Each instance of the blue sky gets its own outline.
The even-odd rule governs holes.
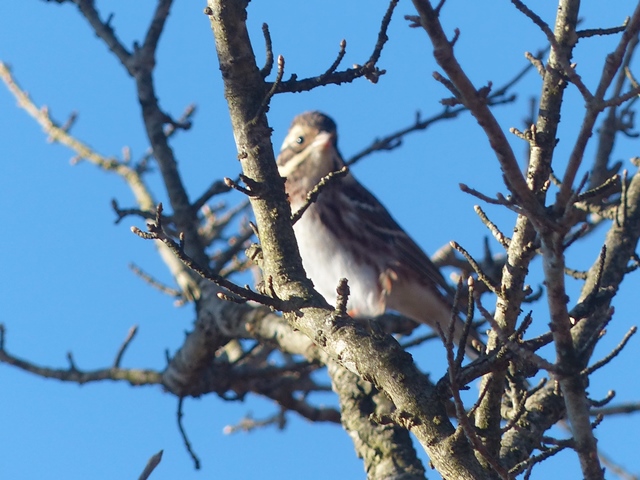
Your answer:
[[[115,226],[110,201],[115,197],[124,208],[134,201],[124,182],[85,163],[70,166],[71,151],[49,144],[36,122],[19,109],[4,87],[0,87],[0,203],[3,215],[0,255],[4,280],[0,289],[0,320],[7,328],[6,348],[14,354],[46,366],[64,368],[69,351],[80,369],[108,367],[132,324],[141,328],[125,357],[123,367],[163,369],[166,350],[177,350],[193,320],[192,307],[174,308],[171,300],[148,287],[126,268],[131,261],[168,283],[170,278],[151,244],[131,234],[128,227],[143,223],[131,218]],[[244,478],[282,479],[365,478],[348,436],[336,425],[314,425],[291,414],[285,432],[266,429],[249,434],[223,435],[223,426],[236,423],[250,411],[257,418],[274,413],[272,404],[254,397],[243,403],[227,403],[214,396],[185,400],[185,425],[204,469],[195,472],[176,429],[176,399],[154,387],[134,388],[113,382],[80,386],[39,378],[0,364],[0,477],[10,479],[61,478],[137,478],[149,456],[164,448],[164,458],[151,479]],[[63,122],[72,110],[80,113],[72,133],[104,155],[119,156],[126,145],[138,159],[148,147],[131,80],[73,6],[30,0],[0,1],[0,60],[11,64],[17,79],[39,105],[47,105],[57,120]],[[430,253],[453,239],[479,255],[486,231],[473,212],[474,199],[460,192],[457,185],[464,182],[490,195],[504,191],[497,164],[479,128],[467,114],[454,122],[444,122],[407,138],[400,150],[372,155],[353,168],[356,176],[369,187],[424,249]],[[440,112],[439,100],[450,95],[430,76],[436,68],[425,32],[409,28],[402,16],[413,13],[411,2],[401,1],[390,26],[388,43],[378,64],[388,72],[376,86],[362,79],[355,84],[275,97],[268,115],[277,149],[294,114],[310,109],[322,109],[338,121],[341,149],[348,158],[378,137],[411,124],[417,109],[427,116]],[[193,128],[171,140],[192,200],[217,179],[238,174],[239,169],[209,24],[201,2],[176,2],[159,46],[156,85],[162,108],[177,118],[190,102],[198,105]],[[344,66],[367,61],[374,44],[386,3],[360,0],[311,2],[253,0],[249,8],[249,26],[257,57],[263,60],[262,22],[270,24],[275,53],[286,57],[286,77],[318,75],[333,62],[343,37],[348,41]],[[442,13],[447,31],[462,30],[455,52],[476,85],[501,85],[525,65],[524,51],[536,51],[545,45],[543,34],[507,2],[448,1]],[[611,368],[594,375],[589,393],[599,399],[615,388],[620,402],[640,398],[638,379],[624,374],[640,360],[635,338]],[[634,473],[640,473],[636,449],[630,433],[640,427],[639,416],[607,419],[597,432],[604,450]],[[113,27],[126,46],[142,37],[156,2],[97,1],[103,17],[114,11]],[[637,275],[626,280],[615,304],[616,316],[595,355],[603,357],[637,320],[633,294],[640,287]],[[587,85],[593,86],[615,39],[597,37],[579,42],[574,59]],[[583,102],[573,87],[568,89],[556,159],[560,172],[580,124]],[[632,8],[623,2],[583,2],[584,28],[619,25]],[[539,95],[539,78],[532,71],[521,84],[518,102],[495,110],[503,128],[522,127],[530,95]],[[575,456],[567,454],[534,472],[533,478],[579,476]],[[569,254],[569,265],[583,270],[595,260],[604,229]],[[444,372],[438,345],[415,351],[416,360],[437,379]],[[627,159],[638,154],[637,140],[620,140],[613,155],[633,171]],[[492,206],[486,212],[508,232],[514,216]],[[543,304],[533,305],[539,332],[548,322]],[[543,19],[553,22],[554,6],[537,6]],[[159,179],[150,180],[156,200],[165,200]],[[524,153],[525,145],[513,137],[515,152]],[[241,200],[238,193],[223,197],[231,205]],[[568,280],[575,301],[580,283]],[[534,263],[532,283],[539,281],[539,263]],[[316,401],[334,404],[331,394]]]

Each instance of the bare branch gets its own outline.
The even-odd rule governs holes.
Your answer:
[[[307,195],[305,203],[294,213],[292,214],[291,221],[292,225],[296,223],[302,216],[307,209],[316,201],[320,194],[327,186],[336,181],[337,181],[345,176],[349,173],[348,167],[344,166],[339,170],[330,173],[321,179],[318,183]]]
[[[82,384],[107,380],[118,381],[124,381],[134,386],[153,385],[163,385],[162,372],[146,369],[126,369],[114,367],[89,371],[85,371],[78,369],[73,361],[73,357],[69,354],[70,367],[67,369],[56,369],[40,366],[19,358],[8,353],[4,347],[4,326],[0,324],[0,362],[10,365],[44,378],[51,378],[66,382]]]
[[[195,453],[192,447],[185,430],[182,422],[183,414],[183,407],[184,397],[180,397],[176,414],[177,421],[178,427],[186,449],[190,456],[194,464],[194,468],[199,471],[201,464],[199,457]]]
[[[135,325],[131,327],[125,340],[118,351],[115,358],[113,366],[115,368],[119,368],[123,357],[126,350],[134,338],[139,328]]]
[[[631,338],[637,331],[637,327],[634,326],[627,332],[619,344],[604,358],[596,362],[591,366],[581,372],[582,375],[587,376],[606,365],[618,355],[626,345]]]
[[[262,29],[265,41],[265,47],[266,51],[265,60],[265,65],[262,67],[261,72],[262,77],[265,78],[270,75],[273,67],[274,59],[272,41],[268,25],[263,22]]]
[[[640,411],[640,402],[631,402],[623,404],[600,408],[593,408],[590,413],[594,416],[599,415],[610,416],[608,415],[627,414],[631,414]]]
[[[320,86],[324,86],[332,84],[339,85],[345,83],[349,83],[363,76],[373,83],[377,83],[379,77],[386,71],[378,69],[377,64],[383,48],[388,39],[387,34],[387,30],[394,10],[399,0],[391,0],[388,8],[382,20],[376,44],[370,57],[362,66],[357,65],[353,68],[338,72],[333,71],[337,62],[341,59],[341,54],[344,49],[341,41],[341,50],[336,61],[332,65],[325,73],[317,77],[312,77],[300,80],[294,75],[289,80],[275,84],[275,93],[296,92],[308,91]]]
[[[133,55],[124,46],[117,37],[110,23],[110,16],[104,23],[101,19],[93,1],[89,0],[70,0],[77,5],[81,13],[87,20],[97,36],[102,39],[111,52],[113,52],[120,61],[129,71],[130,75],[133,75],[130,64]]]
[[[475,205],[474,210],[493,235],[496,240],[506,249],[508,249],[510,242],[510,238],[506,237],[493,222],[492,223],[486,214],[479,205]]]
[[[484,274],[480,266],[467,251],[456,242],[450,242],[451,246],[462,254],[472,267],[478,276],[478,279],[492,292],[498,296],[502,295],[499,289],[499,286],[495,284],[491,278]]]
[[[625,30],[628,24],[628,18],[621,26],[608,28],[585,29],[576,32],[579,38],[586,38],[594,36],[598,36],[611,35],[621,33]]]
[[[191,270],[195,272],[203,278],[207,279],[228,290],[234,294],[245,300],[251,300],[274,308],[281,311],[289,311],[293,307],[282,300],[257,293],[247,288],[243,288],[213,272],[207,267],[199,264],[193,259],[186,254],[182,245],[177,243],[166,234],[162,227],[161,215],[162,211],[162,204],[158,204],[156,222],[147,224],[148,232],[144,232],[136,227],[131,227],[131,231],[142,238],[147,239],[160,240]]]
[[[592,134],[593,128],[598,115],[606,106],[604,102],[604,96],[615,76],[622,64],[627,48],[633,37],[637,35],[640,30],[640,5],[637,5],[621,38],[614,52],[608,55],[606,65],[599,82],[593,101],[589,102],[586,113],[567,166],[560,191],[557,197],[555,208],[557,212],[565,209],[571,196],[571,190],[579,167],[582,161],[587,143]]]
[[[158,452],[150,457],[145,468],[139,477],[139,480],[147,480],[151,474],[159,464],[161,461],[163,453],[163,449]]]

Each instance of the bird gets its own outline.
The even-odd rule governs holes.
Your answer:
[[[317,291],[330,303],[336,298],[336,288],[341,278],[347,278],[350,292],[346,311],[354,318],[373,318],[387,311],[394,311],[419,323],[447,332],[452,318],[455,323],[453,338],[457,344],[461,341],[464,325],[462,319],[452,313],[453,293],[440,271],[411,237],[403,230],[377,198],[349,172],[327,182],[293,227],[304,269]],[[293,213],[308,204],[307,195],[328,175],[343,168],[346,164],[338,148],[337,124],[327,115],[318,111],[307,111],[295,117],[284,140],[276,161],[280,176],[285,178],[285,189]],[[477,345],[482,345],[479,334],[472,328],[464,349],[471,359],[478,357]]]

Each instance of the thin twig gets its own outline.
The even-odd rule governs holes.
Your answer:
[[[331,66],[326,70],[324,74],[321,75],[321,79],[328,76],[335,72],[335,71],[343,60],[346,53],[346,47],[347,43],[344,38],[340,43],[340,49],[336,58]]]
[[[457,377],[458,371],[455,358],[453,342],[453,328],[450,328],[449,335],[445,335],[439,323],[436,326],[445,343],[447,354],[448,370],[448,374],[450,385],[450,389],[454,402],[456,413],[456,417],[466,437],[473,447],[475,451],[479,453],[501,478],[507,480],[512,478],[509,474],[494,456],[488,451],[483,443],[478,437],[475,428],[472,424],[466,411],[462,400],[460,396],[460,390]]]
[[[605,28],[587,29],[576,31],[578,38],[587,38],[593,36],[597,36],[610,35],[617,34],[623,32],[626,28],[628,23],[628,19],[621,26],[615,27]]]
[[[278,412],[262,420],[256,420],[249,414],[243,418],[235,425],[226,425],[223,429],[224,434],[229,435],[241,432],[250,432],[257,429],[274,425],[279,430],[283,430],[286,426],[287,421],[286,416],[286,409],[280,408]]]
[[[131,385],[137,386],[148,385],[163,385],[162,372],[146,369],[127,369],[111,367],[107,368],[89,371],[84,371],[78,368],[73,360],[73,356],[69,353],[67,356],[69,363],[69,367],[65,369],[56,369],[40,366],[17,357],[8,353],[4,347],[4,326],[0,324],[0,363],[4,363],[15,367],[43,378],[49,378],[71,383],[84,384],[107,380],[128,382]]]
[[[139,277],[144,281],[161,292],[173,297],[177,298],[181,298],[183,295],[179,290],[172,288],[159,281],[144,271],[140,267],[130,262],[129,267],[133,273]]]
[[[163,450],[160,450],[159,452],[151,456],[147,462],[147,464],[142,472],[138,478],[138,480],[147,480],[159,464],[162,459]]]
[[[184,397],[180,397],[178,403],[177,414],[177,422],[180,433],[183,440],[184,445],[188,453],[192,459],[194,463],[194,469],[199,470],[201,465],[200,461],[198,457],[195,453],[192,447],[185,430],[182,422],[183,414],[183,405]]]
[[[161,450],[150,457],[145,467],[138,480],[147,480],[151,474],[159,464],[161,461],[163,453],[163,450]]]
[[[213,272],[208,267],[199,265],[189,256],[185,253],[184,249],[164,232],[161,220],[162,206],[161,202],[157,208],[157,214],[155,223],[147,223],[148,232],[144,232],[137,227],[131,227],[131,231],[142,238],[149,239],[160,240],[188,267],[200,276],[209,280],[226,289],[245,300],[251,300],[284,312],[294,308],[282,300],[257,293],[247,288],[243,288]]]
[[[596,362],[591,366],[585,369],[580,374],[587,377],[600,368],[606,365],[618,355],[626,345],[630,339],[637,331],[637,327],[633,325],[625,335],[621,341],[609,354],[602,359]]]
[[[344,166],[339,170],[330,173],[323,177],[313,189],[307,194],[305,202],[294,214],[293,212],[291,219],[292,225],[296,223],[302,216],[307,209],[316,201],[320,194],[327,186],[343,177],[347,175],[349,171],[348,167]]]
[[[380,70],[376,65],[381,54],[382,50],[388,39],[387,32],[392,15],[399,0],[391,0],[382,20],[377,40],[372,53],[368,60],[362,65],[356,65],[352,68],[338,72],[334,72],[329,75],[324,74],[319,76],[307,78],[299,80],[296,75],[292,75],[290,79],[286,81],[277,83],[275,93],[296,92],[308,91],[318,87],[333,84],[339,85],[352,82],[358,78],[364,77],[375,84],[379,77],[385,73],[385,70]]]
[[[484,318],[486,319],[497,334],[501,342],[518,357],[535,365],[538,369],[542,369],[552,373],[558,373],[558,367],[528,349],[524,348],[516,339],[512,339],[498,324],[490,313],[482,304],[480,298],[476,298],[476,304],[478,309]]]
[[[592,409],[597,408],[601,408],[605,406],[612,401],[615,397],[615,391],[611,390],[610,389],[604,399],[599,400],[589,399],[590,407],[591,405]],[[593,411],[591,409],[590,413]]]
[[[482,221],[487,227],[494,237],[503,247],[503,248],[508,249],[510,244],[510,238],[504,235],[495,224],[491,221],[483,210],[479,205],[475,205],[474,208],[475,213],[479,216]]]
[[[491,278],[484,274],[483,270],[480,266],[470,254],[462,247],[456,242],[451,241],[450,245],[464,256],[467,260],[478,276],[478,279],[486,285],[489,290],[497,296],[501,296],[501,292],[499,286],[495,284]]]
[[[265,40],[265,48],[266,52],[265,57],[265,65],[262,67],[261,72],[262,77],[265,78],[271,73],[273,67],[274,61],[273,48],[272,41],[268,25],[267,23],[263,23],[262,28],[263,35]]]
[[[126,338],[123,343],[119,349],[117,353],[113,364],[113,368],[119,368],[123,357],[126,350],[134,338],[138,330],[137,324],[130,328]]]
[[[276,78],[267,92],[262,102],[250,123],[255,124],[268,110],[271,99],[276,93],[278,87],[281,83],[284,73],[285,61],[283,56],[279,55],[277,59],[277,71]]]
[[[594,408],[590,412],[593,416],[598,415],[603,415],[605,416],[623,414],[631,414],[640,411],[640,402],[631,402],[622,404],[608,407]]]

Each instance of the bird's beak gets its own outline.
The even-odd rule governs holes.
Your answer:
[[[308,147],[310,151],[315,150],[323,150],[334,146],[335,140],[335,134],[327,132],[319,132],[316,137],[310,146]]]

